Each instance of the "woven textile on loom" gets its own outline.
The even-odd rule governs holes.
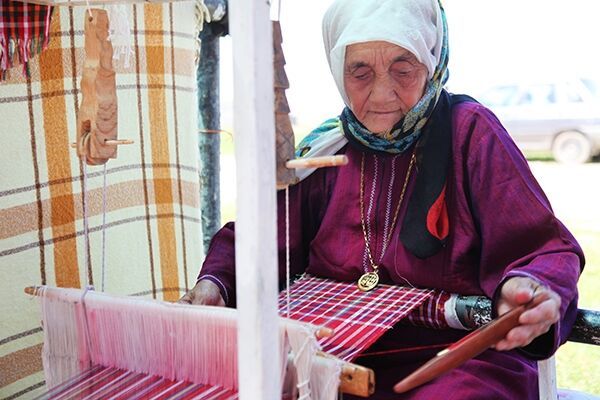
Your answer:
[[[339,282],[307,276],[295,282],[290,288],[290,303],[288,316],[286,292],[282,292],[279,298],[280,315],[296,320],[333,329],[335,334],[319,341],[323,351],[336,356],[345,361],[352,361],[389,329],[419,306],[434,293],[433,291],[399,286],[379,285],[375,291],[362,292],[357,289],[356,283]]]
[[[200,217],[197,139],[197,104],[195,62],[197,48],[195,8],[193,1],[167,4],[127,5],[135,52],[127,69],[122,61],[115,62],[119,116],[119,138],[133,139],[136,144],[119,147],[117,158],[106,163],[106,202],[103,198],[104,167],[88,167],[89,258],[83,233],[82,198],[83,169],[70,144],[76,137],[76,113],[81,100],[79,88],[83,57],[83,27],[85,8],[54,8],[48,48],[29,63],[30,79],[25,78],[19,66],[9,70],[6,81],[0,84],[0,110],[3,144],[0,148],[0,326],[0,398],[29,399],[45,390],[41,363],[42,333],[36,302],[22,293],[25,286],[44,284],[63,287],[84,287],[88,259],[94,285],[99,290],[102,284],[102,208],[106,204],[106,268],[105,289],[110,293],[142,296],[173,301],[193,285],[203,257]]]
[[[48,288],[43,288],[41,294],[43,319],[45,328],[44,364],[51,390],[44,395],[44,399],[111,398],[134,399],[200,398],[213,399],[237,398],[236,389],[236,310],[210,307],[185,306],[151,302],[133,298],[120,298],[100,293]],[[326,326],[335,330],[334,335],[320,341],[323,350],[349,361],[430,296],[433,291],[382,285],[372,292],[359,292],[354,283],[341,283],[306,276],[293,285],[290,297],[290,316],[294,319]],[[318,349],[313,330],[282,318],[282,331],[287,339],[280,337],[282,352],[290,346],[293,354],[299,351],[313,353]],[[312,381],[330,373],[313,365],[308,369]],[[287,292],[280,295],[281,314],[287,314]],[[314,398],[321,398],[316,391],[320,384],[315,381],[311,385]],[[312,350],[304,342],[311,338]],[[149,335],[133,334],[144,331]]]

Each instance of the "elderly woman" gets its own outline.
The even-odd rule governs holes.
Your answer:
[[[373,398],[448,399],[534,399],[538,398],[536,360],[550,356],[565,339],[575,318],[577,295],[576,285],[583,263],[583,253],[573,237],[554,216],[550,204],[503,126],[489,110],[468,97],[451,95],[442,88],[447,78],[448,38],[444,12],[437,0],[336,0],[325,15],[323,25],[325,49],[333,76],[346,106],[339,117],[328,121],[308,136],[300,146],[300,155],[347,154],[350,165],[337,169],[323,169],[312,172],[290,190],[290,242],[292,271],[340,280],[359,282],[366,291],[380,282],[438,289],[465,295],[485,295],[492,299],[497,315],[529,301],[535,293],[546,292],[548,299],[522,315],[518,326],[492,348],[449,373],[402,396],[392,392],[393,385],[441,349],[465,335],[464,331],[398,326],[377,342],[359,362],[376,370],[378,390]],[[230,222],[214,237],[196,287],[181,300],[190,303],[235,306],[234,231]],[[280,207],[280,259],[284,261],[284,218]]]

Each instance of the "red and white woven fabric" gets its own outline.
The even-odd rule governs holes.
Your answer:
[[[102,399],[121,400],[164,400],[168,399],[177,400],[234,400],[238,398],[237,392],[223,387],[190,383],[182,381],[173,381],[158,377],[118,369],[96,366],[87,370],[49,391],[38,398],[40,400],[98,400]]]
[[[360,292],[355,283],[339,282],[307,276],[295,282],[290,288],[288,313],[287,292],[282,292],[279,297],[279,305],[280,315],[296,320],[326,327],[334,330],[334,334],[327,338],[322,338],[319,342],[324,352],[334,355],[345,361],[352,361],[389,329],[432,295],[433,291],[399,286],[381,285],[369,292]]]
[[[450,327],[446,319],[446,312],[445,308],[446,302],[452,297],[449,293],[442,291],[437,291],[428,298],[417,308],[412,311],[404,322],[414,325],[426,327],[434,329],[446,329]]]

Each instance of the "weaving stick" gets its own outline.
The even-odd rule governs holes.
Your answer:
[[[311,157],[312,158],[296,159],[290,160],[286,162],[286,167],[290,169],[313,168],[329,167],[338,166],[342,166],[348,164],[348,159],[346,155],[333,155],[335,156]]]
[[[434,358],[426,363],[394,386],[395,393],[403,393],[430,381],[443,374],[461,365],[470,359],[475,357],[503,339],[510,330],[518,326],[520,316],[526,311],[537,306],[549,298],[544,294],[537,295],[528,303],[515,308],[484,326],[472,332],[454,344],[442,351]]]

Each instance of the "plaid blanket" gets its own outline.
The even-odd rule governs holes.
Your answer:
[[[37,54],[47,47],[49,39],[49,32],[52,7],[7,0],[1,0],[0,7],[0,79],[5,80],[7,70],[17,64],[22,64],[24,73],[29,74],[28,61]]]
[[[29,62],[29,78],[16,69],[9,70],[6,81],[0,85],[0,111],[3,143],[0,150],[0,399],[31,399],[43,389],[44,383],[40,356],[42,337],[37,303],[23,293],[25,286],[44,284],[65,287],[81,287],[86,284],[86,270],[91,271],[91,280],[99,291],[102,283],[102,264],[106,265],[105,288],[109,293],[152,297],[164,300],[175,300],[194,283],[203,256],[200,219],[198,150],[197,145],[196,34],[197,23],[193,1],[164,4],[127,5],[134,44],[130,67],[115,62],[119,108],[119,138],[135,140],[135,144],[120,147],[117,158],[108,162],[105,176],[102,166],[87,168],[87,209],[90,236],[89,247],[84,239],[82,203],[83,168],[70,145],[76,137],[76,114],[81,100],[80,81],[83,58],[83,27],[85,8],[56,7],[51,22],[49,47]],[[103,227],[106,234],[106,260],[102,258]],[[106,203],[106,221],[102,216]]]
[[[369,292],[362,292],[357,289],[356,283],[338,282],[309,276],[296,281],[290,288],[289,316],[288,311],[287,293],[283,291],[279,297],[279,314],[296,320],[334,329],[334,335],[319,340],[323,351],[336,356],[346,361],[351,361],[372,344],[389,329],[432,295],[434,291],[387,285],[381,285]]]

